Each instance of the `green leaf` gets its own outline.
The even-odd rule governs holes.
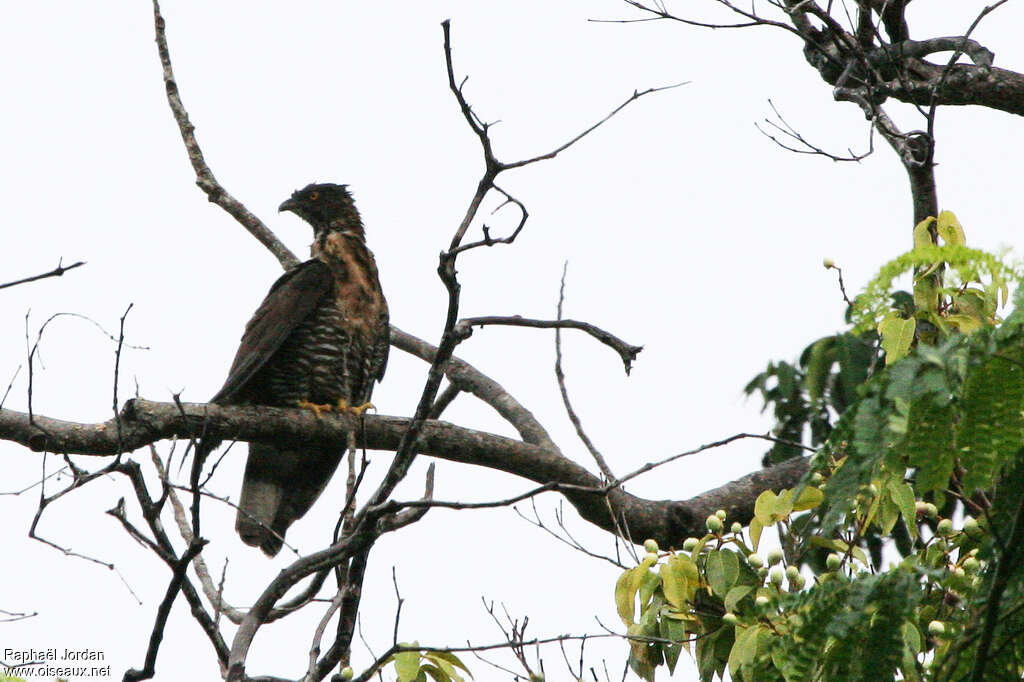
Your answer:
[[[755,659],[757,654],[758,636],[762,628],[759,624],[746,628],[740,626],[736,627],[737,634],[728,659],[728,664],[731,675],[736,678],[741,676],[740,670],[741,666],[750,665]]]
[[[420,668],[420,653],[417,651],[403,651],[394,655],[394,663],[399,682],[413,682],[419,674]]]
[[[699,573],[696,565],[690,557],[682,554],[676,554],[668,559],[660,568],[661,584],[666,598],[676,609],[681,611],[689,609],[699,582]]]
[[[891,311],[877,324],[877,329],[881,337],[881,344],[886,353],[885,357],[886,365],[892,364],[906,356],[913,344],[916,326],[915,318],[905,319],[901,318],[897,313]]]
[[[734,641],[734,628],[721,627],[714,630],[707,635],[696,640],[697,663],[700,676],[702,682],[709,682],[716,673],[721,677],[728,660]]]
[[[676,644],[662,644],[662,650],[666,664],[671,675],[674,671],[675,667],[682,650],[682,646],[687,636],[685,625],[679,621],[668,618],[661,618],[659,624],[659,634],[661,638],[677,642]]]
[[[788,518],[794,509],[794,490],[790,489],[786,489],[781,491],[775,500],[772,511],[772,516],[774,521],[780,521]]]
[[[423,680],[427,674],[436,682],[461,682],[462,678],[457,676],[453,679],[445,670],[435,665],[429,664],[425,664],[421,667],[418,677]]]
[[[756,518],[751,520],[748,528],[753,548],[756,551],[759,545],[760,538],[763,532],[764,526],[760,520]]]
[[[804,387],[812,401],[818,401],[823,398],[830,373],[831,367],[835,360],[836,335],[820,339],[811,345],[809,356],[805,365]]]
[[[629,639],[630,652],[628,663],[631,669],[640,677],[648,682],[654,682],[655,667],[661,663],[661,652],[660,647],[641,640]],[[634,637],[644,635],[639,625],[631,625],[627,630],[629,635]]]
[[[908,483],[902,482],[900,483],[892,483],[887,487],[887,491],[890,497],[899,509],[905,521],[905,523],[912,537],[916,538],[917,534],[916,511],[916,501],[913,489]]]
[[[990,486],[994,475],[1001,464],[1014,455],[1024,440],[1024,348],[1018,347],[998,351],[991,359],[970,374],[964,384],[961,412],[962,418],[956,429],[956,440],[966,472],[963,479],[963,486],[967,492]]]
[[[425,653],[424,656],[438,664],[447,671],[452,666],[459,668],[472,678],[474,678],[470,671],[454,653],[448,652],[434,651]],[[452,671],[448,674],[454,674]]]
[[[735,612],[736,606],[741,600],[755,589],[753,585],[738,585],[728,590],[723,601],[726,611]]]
[[[818,507],[824,499],[824,494],[819,488],[811,486],[806,486],[801,492],[793,503],[793,511],[804,511]]]
[[[986,326],[984,321],[974,316],[963,314],[950,314],[945,317],[945,320],[963,334],[970,334]]]
[[[945,490],[953,470],[954,458],[953,425],[954,421],[952,405],[937,404],[934,398],[926,395],[913,401],[909,409],[907,433],[899,450],[907,455],[909,465],[917,469],[916,486],[918,493],[922,495],[932,491]]]
[[[707,555],[705,570],[712,592],[720,598],[724,598],[730,589],[736,585],[740,573],[739,559],[736,553],[728,550],[713,550]]]
[[[755,500],[754,511],[754,515],[765,527],[775,523],[774,514],[775,505],[777,498],[776,494],[771,490],[764,490]]]
[[[876,497],[873,506],[877,506],[877,518],[874,519],[883,535],[888,535],[892,530],[899,518],[900,514],[900,509],[890,496]]]
[[[929,229],[936,220],[935,217],[929,216],[924,220],[917,224],[913,230],[914,246],[916,248],[931,246],[933,243]]]
[[[922,651],[923,639],[919,630],[912,622],[907,622],[903,624],[902,632],[904,643],[910,651],[916,655]]]
[[[946,245],[955,246],[962,246],[966,245],[966,241],[965,234],[962,227],[953,213],[950,211],[940,211],[937,221],[937,229],[938,235],[942,238]]]
[[[640,571],[645,570],[638,566],[627,570],[617,579],[615,590],[615,603],[620,618],[626,626],[632,625],[635,607],[635,596],[639,588]]]
[[[646,609],[652,598],[657,588],[661,586],[661,580],[658,574],[648,570],[644,569],[641,574],[639,594],[641,609]]]

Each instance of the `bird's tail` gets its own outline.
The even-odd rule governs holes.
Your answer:
[[[244,543],[260,548],[267,556],[275,556],[282,547],[284,535],[291,524],[305,514],[326,487],[340,460],[343,451],[333,449],[285,450],[258,443],[250,443],[236,523],[236,529]]]

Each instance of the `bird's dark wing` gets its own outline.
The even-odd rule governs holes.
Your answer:
[[[383,378],[387,365],[390,347],[390,336],[389,313],[386,305],[378,320],[378,330],[373,348],[372,349],[373,364],[372,368],[371,385],[373,380],[380,382]]]
[[[274,283],[266,297],[247,325],[239,347],[224,385],[210,402],[229,404],[281,346],[295,328],[316,309],[323,297],[332,289],[333,277],[328,266],[320,260],[312,259],[297,266],[283,275]]]

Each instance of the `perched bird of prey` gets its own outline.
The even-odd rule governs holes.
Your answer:
[[[373,385],[384,376],[389,350],[389,317],[374,258],[366,245],[363,224],[346,185],[310,184],[282,203],[278,210],[294,212],[314,228],[311,259],[293,268],[277,280],[247,325],[224,387],[209,401],[221,405],[304,406],[317,411],[339,409],[359,414],[369,406]],[[272,557],[279,552],[287,527],[304,515],[326,487],[344,452],[344,448],[314,446],[280,447],[267,443],[250,443],[235,529],[244,541]],[[201,444],[196,460],[210,451],[217,444]]]

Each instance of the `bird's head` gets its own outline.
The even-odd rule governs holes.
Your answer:
[[[294,192],[291,197],[279,205],[279,212],[291,211],[309,223],[317,236],[330,231],[349,232],[362,236],[364,231],[361,219],[346,185],[327,183],[314,183]]]

